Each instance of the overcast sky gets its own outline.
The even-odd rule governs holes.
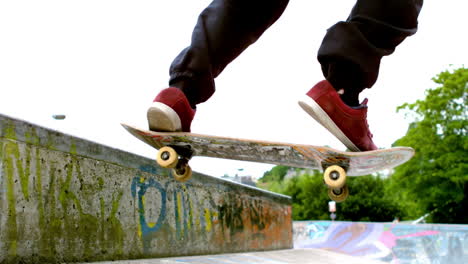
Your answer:
[[[0,1],[0,113],[15,117],[117,148],[154,158],[156,151],[128,134],[119,124],[123,122],[146,128],[146,110],[159,90],[167,87],[169,65],[175,56],[188,45],[198,14],[211,2],[206,0],[136,1],[63,1]],[[345,150],[344,146],[324,129],[314,122],[297,104],[297,99],[323,78],[315,55],[327,28],[339,21],[346,19],[355,1],[349,0],[335,0],[319,1],[297,0],[291,1],[283,16],[253,45],[231,64],[225,70],[216,81],[217,93],[206,103],[199,105],[192,127],[192,132],[223,136],[317,145],[326,145]],[[424,97],[424,90],[436,86],[430,79],[443,70],[462,66],[468,62],[467,12],[468,1],[463,0],[425,1],[419,20],[420,28],[418,33],[401,44],[393,55],[383,58],[379,79],[373,88],[364,92],[361,99],[369,98],[369,123],[378,147],[390,147],[393,142],[405,134],[409,121],[395,111],[397,106]],[[215,176],[232,175],[242,168],[242,173],[259,177],[272,166],[253,163],[196,158],[191,163],[194,170]],[[68,118],[59,122],[51,117],[55,114],[65,114]]]

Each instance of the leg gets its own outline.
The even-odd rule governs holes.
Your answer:
[[[343,100],[349,105],[359,105],[358,95],[365,88],[370,88],[376,81],[378,76],[380,61],[383,56],[390,55],[405,38],[414,34],[417,30],[417,19],[424,0],[358,0],[346,22],[339,22],[329,29],[318,52],[318,59],[322,66],[322,70],[325,77],[333,86],[337,90],[344,89]]]
[[[353,151],[377,150],[367,122],[367,100],[359,103],[359,93],[365,88],[370,88],[375,82],[378,76],[380,61],[383,56],[391,54],[400,43],[407,37],[415,33],[417,29],[417,18],[422,6],[422,0],[358,0],[346,22],[340,22],[331,27],[327,32],[318,53],[318,59],[321,64],[325,80],[315,85],[299,103],[304,110],[340,140],[349,149]],[[341,90],[345,93],[336,93]]]
[[[173,62],[170,68],[170,79],[169,84],[182,90],[187,97],[192,107],[199,103],[206,101],[215,91],[214,79],[221,73],[223,69],[243,51],[260,37],[264,31],[280,17],[287,5],[288,0],[214,0],[200,15],[192,35],[191,45],[182,51]]]
[[[215,0],[201,13],[193,32],[191,44],[176,57],[170,68],[170,78],[169,83],[171,87],[163,90],[157,95],[147,113],[149,129],[156,131],[178,131],[191,132],[191,124],[195,114],[196,105],[205,101],[214,93],[215,89],[214,79],[222,72],[225,67],[250,45],[256,41],[268,27],[272,25],[282,14],[289,0]]]

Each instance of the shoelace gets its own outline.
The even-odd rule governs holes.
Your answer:
[[[365,117],[365,122],[367,129],[367,133],[370,138],[373,138],[373,134],[370,132],[370,128],[367,120],[367,113]],[[367,106],[368,102],[368,98],[365,98],[361,104],[361,106]]]

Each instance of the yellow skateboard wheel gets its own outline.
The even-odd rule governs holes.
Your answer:
[[[337,189],[328,188],[328,195],[330,199],[336,202],[342,202],[346,200],[348,198],[349,194],[349,190],[347,186],[348,185],[346,185],[341,188]]]
[[[164,168],[175,168],[178,162],[178,155],[176,151],[171,147],[166,146],[159,149],[156,159],[158,165]]]
[[[190,179],[192,175],[192,170],[190,166],[186,164],[187,165],[184,165],[180,168],[176,168],[172,169],[173,177],[174,177],[176,181],[183,182],[184,182]]]
[[[342,187],[346,184],[346,174],[345,170],[341,167],[336,165],[333,165],[329,167],[324,171],[324,181],[327,186],[333,189],[338,189]]]

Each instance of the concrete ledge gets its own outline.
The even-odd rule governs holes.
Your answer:
[[[19,120],[0,115],[0,263],[77,262],[124,259],[166,257],[189,255],[211,254],[292,248],[291,202],[289,198],[196,173],[188,183],[180,183],[173,180],[170,171],[157,167],[153,160],[50,130]]]

